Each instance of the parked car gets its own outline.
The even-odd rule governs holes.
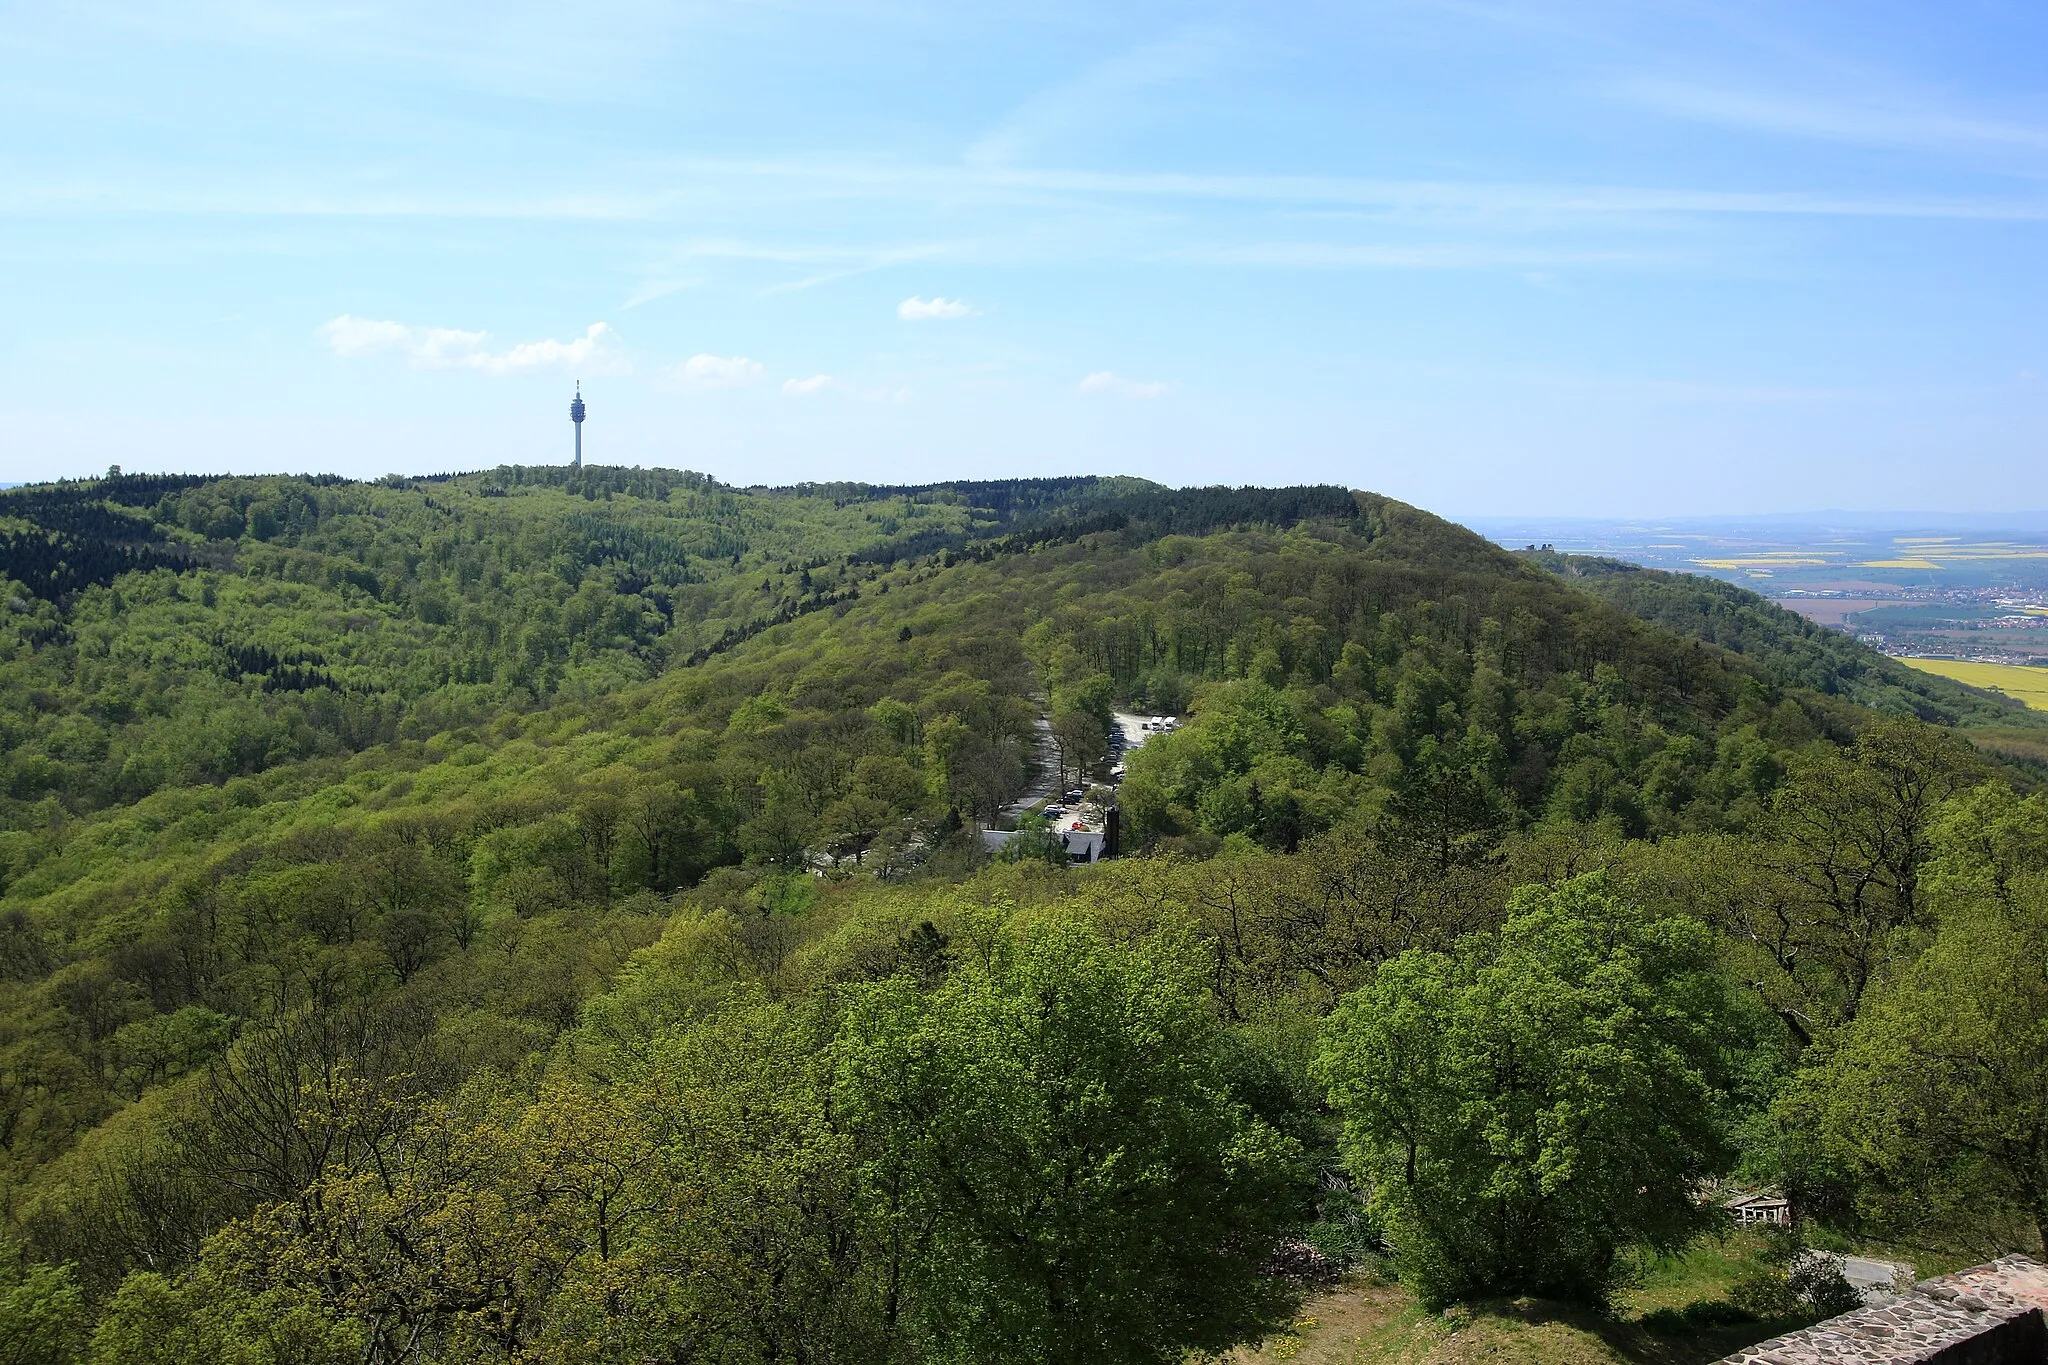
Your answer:
[[[1057,821],[1066,815],[1065,809],[1059,806],[1049,806],[1044,809],[1043,814],[1047,819]]]

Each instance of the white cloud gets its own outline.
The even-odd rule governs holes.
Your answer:
[[[1157,398],[1169,390],[1172,384],[1168,381],[1136,381],[1106,370],[1090,373],[1079,382],[1077,389],[1082,394],[1110,393],[1132,398],[1147,399]]]
[[[954,320],[970,316],[975,310],[965,300],[936,297],[929,300],[914,296],[901,302],[897,308],[897,314],[903,321]]]
[[[912,392],[906,387],[862,387],[826,374],[817,374],[806,378],[786,380],[781,387],[782,394],[791,397],[808,397],[828,392],[843,395],[865,403],[898,403],[908,401]]]
[[[471,361],[480,367],[497,371],[537,368],[547,366],[575,366],[597,357],[608,347],[615,345],[616,337],[605,323],[592,324],[583,337],[567,343],[550,340],[517,344],[501,355],[481,355]]]
[[[412,349],[417,329],[396,322],[371,320],[344,314],[331,319],[318,329],[336,354],[351,357],[391,350]],[[480,341],[483,333],[463,334]]]
[[[764,379],[765,370],[761,363],[742,356],[724,357],[708,354],[698,354],[672,368],[672,379],[677,386],[690,389],[748,388]]]
[[[374,320],[346,314],[333,318],[317,329],[336,355],[352,358],[380,354],[400,354],[415,369],[461,368],[503,373],[559,366],[580,368],[588,372],[613,368],[618,358],[618,337],[605,322],[593,323],[581,337],[567,342],[548,340],[518,343],[500,351],[488,348],[488,332],[435,327],[420,327],[387,320]]]

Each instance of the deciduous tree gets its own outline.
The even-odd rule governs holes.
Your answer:
[[[1499,933],[1469,936],[1448,953],[1414,949],[1383,965],[1328,1020],[1318,1070],[1343,1121],[1343,1149],[1410,1282],[1431,1303],[1480,1294],[1525,1293],[1599,1303],[1617,1286],[1628,1250],[1676,1251],[1719,1213],[1697,1202],[1696,1187],[1732,1159],[1723,1105],[1734,1013],[1709,932],[1695,920],[1655,918],[1609,893],[1597,877],[1518,893]]]

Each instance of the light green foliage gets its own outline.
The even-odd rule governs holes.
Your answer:
[[[348,1365],[363,1358],[362,1338],[350,1326],[333,1320],[307,1300],[278,1292],[251,1295],[206,1273],[175,1280],[147,1271],[130,1276],[107,1304],[91,1339],[90,1365],[187,1365],[200,1360],[224,1365]]]
[[[1124,479],[741,491],[670,471],[512,469],[430,480],[126,478],[0,495],[0,927],[0,1191],[29,1266],[68,1265],[111,1351],[319,1353],[346,1341],[386,1360],[644,1360],[716,1338],[705,1358],[988,1359],[1004,1332],[1043,1359],[1159,1359],[1253,1331],[1273,1300],[1250,1268],[1283,1227],[1356,1251],[1374,1230],[1329,1178],[1311,1198],[1294,1177],[1341,1164],[1310,1068],[1321,1018],[1349,992],[1437,972],[1503,1036],[1525,1037],[1592,1098],[1504,1099],[1499,1153],[1450,1112],[1430,1132],[1527,1179],[1475,1190],[1494,1209],[1547,1179],[1616,1196],[1631,1228],[1549,1227],[1576,1293],[1609,1282],[1599,1247],[1664,1238],[1670,1207],[1616,1186],[1607,1128],[1575,1147],[1542,1126],[1642,1102],[1600,1057],[1638,1057],[1669,1111],[1650,1157],[1706,1151],[1734,1110],[1751,1167],[1790,1170],[1812,1134],[1762,1119],[1793,1055],[1884,995],[1962,904],[2030,905],[2039,803],[1943,804],[1986,771],[1912,721],[1886,725],[1752,661],[1650,627],[1422,512],[1344,489],[1164,489]],[[1130,759],[1125,850],[1163,855],[1075,870],[1034,830],[989,868],[975,831],[1019,794],[1045,718],[1068,779],[1100,756],[1112,706],[1187,718]],[[1683,910],[1713,925],[1733,978],[1784,1020],[1784,1033],[1706,1066],[1690,1090],[1672,1080]],[[1494,939],[1511,887],[1600,868],[1639,916],[1581,892],[1553,917],[1582,928]],[[1507,954],[1583,1009],[1589,1032],[1563,1030],[1485,954]],[[1643,997],[1584,934],[1609,923]],[[1499,1253],[1441,1275],[1492,1281]]]
[[[1432,1302],[1479,1294],[1529,1293],[1599,1303],[1618,1286],[1631,1248],[1674,1251],[1717,1214],[1694,1203],[1695,1184],[1723,1169],[1732,1157],[1722,1109],[1734,1013],[1704,925],[1646,914],[1586,878],[1549,891],[1531,887],[1517,894],[1499,933],[1464,939],[1448,954],[1412,950],[1381,967],[1369,984],[1342,1002],[1327,1025],[1319,1071],[1344,1122],[1344,1152],[1358,1178],[1366,1183],[1404,1274]]]
[[[1333,824],[1360,799],[1364,786],[1335,753],[1345,742],[1318,718],[1301,714],[1313,698],[1284,694],[1263,682],[1251,679],[1221,684],[1198,695],[1193,723],[1180,732],[1150,742],[1129,759],[1130,778],[1124,798],[1134,835],[1144,841],[1197,831],[1219,839],[1239,834],[1290,853],[1305,838]],[[1311,743],[1312,731],[1326,743]]]
[[[367,1084],[337,1095],[340,1124],[379,1158],[328,1162],[303,1199],[269,1203],[216,1234],[188,1276],[128,1275],[102,1318],[95,1347],[105,1359],[326,1360],[343,1346],[382,1359],[623,1362],[675,1357],[725,1360],[1174,1362],[1191,1349],[1219,1349],[1280,1319],[1288,1295],[1259,1268],[1300,1204],[1303,1153],[1236,1094],[1227,1039],[1206,1003],[1199,945],[1173,929],[1120,945],[1070,914],[978,921],[973,953],[955,956],[929,920],[898,938],[895,970],[881,979],[781,1001],[748,989],[682,1011],[665,1027],[640,1011],[642,1046],[615,1050],[618,1012],[593,1017],[606,1061],[599,1073],[551,1078],[526,1097],[483,1075],[446,1101],[393,1109]],[[666,938],[616,994],[641,997],[651,974],[702,975],[688,959],[722,950],[702,932]]]
[[[1132,671],[1118,685],[1143,690],[1144,640],[1180,685],[1214,674],[1210,653],[1220,635],[1224,681],[1194,687],[1189,724],[1134,753],[1124,798],[1134,835],[1144,844],[1177,839],[1204,850],[1233,835],[1288,852],[1355,809],[1378,812],[1441,868],[1482,857],[1511,831],[1539,822],[1609,823],[1634,836],[1749,827],[1761,818],[1788,746],[1812,741],[1821,725],[1849,728],[1819,697],[1775,697],[1721,656],[1671,647],[1596,613],[1566,623],[1539,584],[1513,576],[1452,578],[1445,598],[1393,607],[1381,588],[1376,615],[1357,599],[1374,590],[1377,564],[1336,557],[1300,538],[1255,558],[1257,579],[1203,563],[1206,545],[1185,545],[1148,602],[1077,632],[1104,662]],[[1319,616],[1278,619],[1273,598],[1284,592],[1318,604]],[[1450,548],[1425,537],[1405,538],[1404,551],[1426,560]],[[1595,663],[1565,641],[1605,635]],[[1242,624],[1219,632],[1198,605],[1221,598],[1213,613]]]
[[[2,974],[22,988],[0,1004],[16,1022],[0,1039],[0,1165],[26,1171],[48,1162],[121,1101],[208,1063],[237,1026],[306,1003],[414,993],[460,1022],[462,1062],[506,1065],[567,1026],[608,965],[658,931],[662,899],[749,855],[771,867],[799,866],[814,855],[895,876],[961,838],[945,804],[969,794],[924,766],[925,731],[951,730],[966,749],[1000,754],[1030,727],[1029,678],[1000,618],[915,649],[871,649],[928,596],[911,572],[894,573],[895,588],[818,649],[830,612],[805,612],[770,630],[740,658],[725,654],[606,699],[556,697],[546,710],[507,710],[486,731],[456,726],[340,759],[287,762],[223,787],[177,787],[75,822],[24,810],[35,827],[10,834]],[[353,490],[402,524],[397,508],[428,516],[455,491]],[[490,498],[488,482],[472,504],[494,515],[511,505],[547,518],[558,494]],[[815,505],[796,498],[790,519],[762,521],[770,544],[796,532]],[[814,586],[883,572],[842,563],[813,573]],[[659,517],[673,501],[642,507],[641,516]],[[983,771],[999,787],[1015,774]]]
[[[0,1270],[0,1365],[70,1365],[81,1358],[91,1325],[83,1294],[68,1266],[31,1265]]]
[[[1200,953],[1171,933],[1122,950],[1077,923],[1054,921],[1000,937],[985,963],[966,964],[929,993],[905,976],[855,995],[839,1053],[843,1103],[882,1136],[874,1172],[886,1188],[906,1176],[910,1197],[890,1210],[893,1229],[930,1238],[918,1270],[920,1325],[939,1360],[1174,1361],[1191,1349],[1220,1349],[1271,1320],[1285,1299],[1259,1273],[1260,1262],[1292,1210],[1302,1153],[1232,1095],[1216,1025],[1203,1000]]]
[[[1792,757],[1768,810],[1745,835],[1680,838],[1635,861],[1661,891],[1726,934],[1734,968],[1784,1023],[1801,1048],[1853,1018],[1871,985],[1924,948],[1939,916],[1940,901],[1926,881],[1957,877],[1953,858],[1939,859],[1943,827],[1976,826],[1978,816],[1946,806],[1986,772],[1983,760],[1942,732],[1909,721],[1874,723],[1841,750],[1815,745]],[[1977,838],[1994,838],[1988,825]]]
[[[1987,788],[1959,804],[1944,831],[1946,847],[1934,885],[1948,902],[1941,926],[1924,953],[1872,992],[1864,1009],[1798,1079],[1779,1106],[1784,1122],[1811,1142],[1810,1155],[1846,1175],[1858,1212],[1884,1230],[1970,1245],[2005,1219],[2048,1238],[2048,873],[2042,797],[2021,801]]]

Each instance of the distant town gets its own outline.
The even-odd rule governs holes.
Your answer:
[[[1826,627],[1841,630],[1893,657],[2010,666],[2048,665],[2048,513],[1985,515],[1819,513],[1802,516],[1633,520],[1475,518],[1466,524],[1504,545],[1544,544],[1562,553],[1606,557],[1671,571],[1708,575],[1745,586]]]
[[[2048,591],[1993,588],[1901,588],[1888,590],[1862,587],[1791,589],[1771,595],[1779,604],[1825,626],[1838,629],[1893,657],[1942,659],[2008,665],[2048,666]]]

